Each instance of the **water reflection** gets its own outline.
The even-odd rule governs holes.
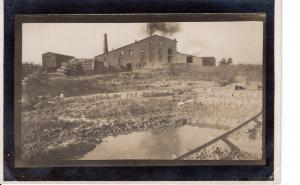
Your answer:
[[[166,159],[170,158],[173,155],[178,154],[179,150],[180,143],[179,134],[180,129],[172,127],[168,128],[154,129],[150,131],[150,134],[145,134],[143,138],[140,143],[140,148],[147,151],[147,155],[149,158]],[[172,154],[171,156],[169,155]]]
[[[185,125],[185,126],[177,128],[172,127],[166,128],[154,129],[146,131],[137,132],[131,133],[127,135],[120,135],[115,137],[111,136],[104,139],[104,142],[100,143],[94,150],[88,153],[81,159],[84,160],[117,159],[172,159],[177,155],[182,154],[189,150],[194,148],[220,135],[226,131],[208,128],[202,128]]]

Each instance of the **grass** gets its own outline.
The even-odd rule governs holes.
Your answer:
[[[52,97],[58,96],[62,93],[67,97],[74,96],[78,96],[99,93],[109,93],[114,91],[102,84],[98,84],[97,79],[72,78],[70,77],[55,79],[51,79],[50,75],[46,73],[40,72],[35,72],[27,77],[26,82],[27,86],[23,86],[23,91],[22,93],[27,95],[31,102],[35,103],[39,102],[37,101],[38,96],[44,96],[49,95]]]
[[[171,68],[170,74],[174,77],[172,78],[178,79],[195,80],[216,81],[220,81],[225,80],[231,82],[231,83],[241,81],[238,79],[242,79],[242,81],[247,82],[262,82],[262,66],[260,65],[250,65],[240,64],[238,65],[228,65],[222,66],[208,67],[204,67],[190,66],[187,68],[175,68],[177,67]]]

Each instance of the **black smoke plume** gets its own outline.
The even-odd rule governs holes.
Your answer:
[[[172,36],[175,33],[179,31],[180,31],[180,25],[177,23],[169,23],[158,22],[154,23],[147,23],[146,26],[146,30],[145,28],[146,33],[150,36],[154,34],[155,32],[159,32],[160,34],[164,36],[168,35]]]

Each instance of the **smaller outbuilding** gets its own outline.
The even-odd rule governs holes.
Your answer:
[[[200,57],[202,58],[203,66],[216,66],[216,58],[214,57]]]
[[[216,66],[216,61],[215,57],[199,57],[192,55],[182,53],[178,52],[177,53],[177,59],[176,63],[188,63],[197,64],[203,66]]]
[[[72,56],[71,56],[55,53],[52,52],[42,53],[42,62],[43,70],[47,71],[48,72],[56,72],[56,70],[62,66],[62,63],[67,62],[72,59],[76,57]]]

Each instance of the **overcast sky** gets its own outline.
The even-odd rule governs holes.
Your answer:
[[[22,62],[31,62],[41,64],[42,60],[41,54],[49,51],[74,56],[78,58],[92,58],[97,55],[102,53],[103,49],[103,34],[108,33],[108,44],[109,50],[118,48],[125,45],[144,38],[148,36],[144,32],[146,23],[23,23],[22,48]],[[183,53],[192,54],[198,56],[215,56],[218,62],[222,58],[232,57],[234,63],[262,64],[263,42],[263,22],[179,22],[180,30],[172,35],[167,35],[166,37],[177,39],[177,50]],[[154,33],[159,35],[161,33]]]

